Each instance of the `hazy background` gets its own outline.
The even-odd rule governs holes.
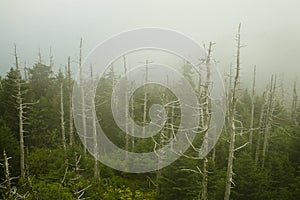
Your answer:
[[[262,89],[272,73],[277,73],[281,80],[284,76],[285,88],[291,89],[291,83],[300,73],[300,3],[296,0],[289,0],[285,1],[279,0],[254,0],[250,1],[232,0],[209,1],[193,0],[86,0],[0,0],[0,73],[2,77],[14,63],[13,54],[13,43],[17,44],[21,65],[26,61],[27,66],[32,66],[37,60],[39,47],[44,61],[49,64],[49,50],[51,46],[54,59],[55,69],[66,66],[67,56],[71,56],[73,71],[77,69],[76,63],[80,37],[84,39],[83,55],[87,55],[95,45],[113,35],[126,30],[141,27],[159,27],[173,29],[183,33],[193,38],[200,43],[215,42],[213,56],[219,63],[218,65],[222,71],[229,69],[230,64],[234,63],[235,45],[234,37],[239,23],[242,23],[242,43],[246,45],[242,50],[242,82],[247,83],[252,79],[252,66],[257,65],[257,77]]]

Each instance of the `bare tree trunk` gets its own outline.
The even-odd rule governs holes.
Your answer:
[[[22,100],[23,100],[21,96],[21,85],[19,81],[18,86],[18,90],[17,99],[19,111],[19,126],[20,144],[20,163],[21,177],[25,177],[25,169],[24,152],[24,138],[23,121],[23,104]]]
[[[276,78],[275,76],[275,80],[272,79],[274,79],[272,75],[271,82],[269,96],[268,106],[266,116],[266,123],[265,128],[264,139],[262,155],[262,168],[264,168],[268,144],[271,130],[272,122],[272,117],[274,109],[275,87],[276,89]]]
[[[159,196],[161,192],[161,186],[160,181],[162,174],[162,169],[160,169],[162,165],[162,161],[163,162],[160,156],[162,155],[158,156],[158,160],[157,165],[158,168],[156,172],[156,197],[160,197]],[[158,148],[161,149],[162,149],[164,144],[166,143],[165,139],[165,135],[164,134],[165,128],[162,128],[160,132],[159,139]],[[167,102],[167,98],[165,93],[163,93],[162,96],[162,105],[165,106]],[[165,108],[166,110],[166,107]]]
[[[263,93],[263,96],[264,102],[261,109],[259,123],[259,131],[257,141],[255,153],[255,166],[259,165],[258,164],[259,156],[260,152],[260,148],[261,138],[264,131],[264,121],[265,113],[265,109],[267,105],[268,99],[267,101],[267,97],[266,95],[267,91]]]
[[[65,126],[64,113],[63,96],[63,84],[61,81],[60,90],[60,109],[61,117],[60,115],[61,119],[61,130],[62,142],[63,148],[65,159],[65,163],[67,163],[67,152],[66,145],[65,130]]]
[[[97,180],[99,180],[100,176],[99,165],[99,163],[97,159],[98,149],[97,135],[96,124],[96,112],[93,112],[93,129],[94,145],[94,155],[95,153],[94,160],[94,178]],[[94,101],[91,102],[94,103]]]
[[[85,103],[84,88],[83,76],[82,61],[82,37],[80,40],[80,49],[79,58],[80,76],[80,81],[81,95],[82,111],[81,110],[82,118],[83,131],[84,143],[84,150],[85,154],[87,152],[86,148],[87,144],[87,136],[86,113],[86,107]]]
[[[255,101],[254,103],[255,93],[255,82],[256,70],[256,66],[254,66],[254,70],[253,81],[252,89],[251,104],[251,116],[250,125],[249,140],[249,144],[252,145],[253,137],[254,116],[254,110],[255,106],[254,108],[255,104],[254,106]]]
[[[133,152],[135,146],[134,133],[134,124],[132,124],[131,129],[132,137],[131,144],[132,142],[132,147],[131,148]],[[131,101],[131,116],[134,121],[134,98],[132,94]]]
[[[148,101],[147,94],[147,89],[146,84],[148,81],[148,60],[146,60],[146,66],[145,71],[146,69],[145,78],[144,93],[144,100],[143,115],[143,124],[142,135],[145,136],[145,128],[146,124],[147,108],[147,99]]]
[[[129,131],[128,122],[127,124],[128,120],[127,118],[128,114],[128,110],[129,111],[126,107],[125,112],[125,161],[129,160],[128,159],[129,142],[129,134],[128,136]],[[128,91],[127,85],[128,87],[127,77],[126,72],[127,74],[126,58],[127,57],[123,56],[123,62],[125,78],[125,106],[126,104],[125,108],[129,103],[128,100],[127,89]]]
[[[69,142],[70,146],[73,146],[74,142],[74,138],[73,123],[73,109],[72,92],[72,80],[71,76],[70,61],[70,57],[68,57],[67,74],[68,80],[68,84],[69,100]]]
[[[80,180],[81,178],[80,171],[84,170],[80,168],[80,165],[81,155],[77,155],[75,152],[75,165],[73,165],[73,168],[75,176],[72,180],[74,181],[73,199],[78,200],[85,199],[89,199],[89,197],[84,197],[85,191],[92,185],[89,185],[85,187],[82,189],[82,185]]]
[[[299,122],[298,124],[298,97],[297,92],[296,81],[294,81],[293,96],[292,107],[291,114],[292,112],[291,118],[292,116],[292,120],[295,126],[298,126]]]
[[[241,24],[239,24],[237,36],[237,47],[236,72],[232,92],[229,116],[229,120],[230,126],[229,125],[230,133],[230,141],[228,159],[228,163],[226,177],[226,182],[224,200],[229,200],[230,198],[231,189],[231,185],[233,181],[233,161],[234,157],[235,139],[236,130],[235,119],[236,107],[238,96],[239,75],[240,71],[240,51],[241,47],[240,40],[240,32]]]
[[[9,169],[9,165],[8,160],[10,158],[8,158],[6,153],[4,149],[3,153],[4,159],[4,167],[5,181],[5,185],[6,189],[9,193],[8,195],[8,199],[12,198],[11,189],[12,189],[11,186],[11,181]]]
[[[209,126],[211,114],[210,116],[210,102],[209,95],[210,78],[211,74],[210,64],[212,48],[212,42],[209,43],[208,54],[206,60],[206,80],[204,94],[204,107],[203,118],[204,118],[202,126],[203,126],[204,132],[204,141],[205,147],[207,150],[208,142],[208,138],[207,134]],[[207,186],[208,184],[208,169],[207,171],[208,160],[206,156],[203,160],[202,177],[201,200],[207,200],[208,198]]]
[[[25,172],[24,145],[24,115],[23,117],[24,111],[24,107],[21,89],[21,75],[19,69],[18,62],[18,58],[17,54],[16,45],[15,46],[15,58],[17,74],[16,85],[17,83],[17,96],[16,94],[18,112],[19,122],[19,128],[20,146],[20,169],[21,177],[24,178],[25,176]]]
[[[95,97],[92,97],[91,102],[92,108],[93,130],[93,137],[94,147],[93,151],[94,155],[94,178],[97,180],[99,180],[100,176],[99,167],[99,163],[97,159],[98,157],[98,145],[97,134],[97,130],[96,126],[97,120],[95,104]],[[91,76],[92,86],[94,90],[95,95],[96,93],[96,86],[94,82],[93,73],[93,69],[91,64]]]
[[[4,199],[10,200],[23,199],[27,199],[28,195],[28,192],[27,192],[23,195],[19,194],[17,190],[17,188],[12,186],[12,180],[17,179],[19,178],[15,177],[11,177],[10,174],[9,167],[10,169],[9,162],[10,157],[8,157],[5,150],[3,150],[3,155],[4,165],[3,163],[4,171],[4,180],[1,184],[0,182],[0,188],[4,190],[1,190],[1,197]],[[1,162],[0,164],[2,165]]]

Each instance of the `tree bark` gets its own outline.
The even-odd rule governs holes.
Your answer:
[[[255,166],[259,165],[258,164],[259,157],[260,153],[260,148],[261,138],[263,134],[264,130],[264,121],[265,113],[265,109],[267,105],[268,100],[265,98],[267,98],[266,95],[267,91],[263,93],[263,96],[264,102],[261,109],[259,123],[259,129],[257,141],[255,153]]]
[[[9,164],[8,159],[10,158],[8,158],[6,153],[4,149],[3,151],[4,165],[5,184],[6,190],[7,191],[9,192],[8,197],[8,199],[12,198],[11,191],[12,187],[11,189],[11,181],[9,169]]]
[[[207,150],[208,146],[208,138],[207,134],[209,126],[210,120],[210,106],[209,91],[211,71],[210,67],[212,47],[212,42],[210,42],[209,45],[207,57],[205,63],[206,61],[206,81],[204,91],[204,100],[203,117],[202,124],[204,131],[204,142],[206,150]],[[208,198],[207,186],[208,184],[208,171],[207,169],[208,161],[207,157],[204,157],[203,161],[202,176],[202,181],[201,196],[201,200],[207,200]]]
[[[142,135],[145,136],[145,128],[146,124],[147,108],[147,99],[148,101],[147,94],[147,89],[146,85],[148,81],[148,60],[146,60],[146,66],[145,71],[146,69],[145,78],[144,93],[144,102],[143,106],[144,104],[143,111],[143,124]]]
[[[241,24],[239,24],[237,36],[237,48],[236,71],[233,88],[232,91],[229,116],[229,120],[230,126],[229,124],[230,134],[230,141],[228,158],[228,162],[226,176],[226,182],[224,200],[228,200],[230,199],[231,189],[231,185],[233,181],[233,162],[234,158],[235,138],[236,130],[235,119],[236,107],[238,96],[239,75],[240,71],[240,51],[241,47],[240,40],[240,32]]]
[[[95,180],[99,180],[100,176],[99,166],[98,157],[98,146],[97,129],[96,127],[97,121],[95,102],[95,97],[92,97],[91,101],[92,109],[93,128],[93,142],[94,150],[93,148],[94,158],[94,176]],[[96,93],[96,89],[97,87],[95,83],[94,82],[93,73],[93,69],[91,64],[91,78],[92,86],[94,90],[95,95]]]
[[[132,151],[134,151],[135,145],[134,130],[134,124],[132,124],[131,129],[132,136],[131,143],[132,146],[131,147]],[[131,116],[134,122],[134,98],[132,94],[131,101]]]
[[[16,94],[18,112],[19,124],[19,137],[20,137],[19,141],[20,147],[20,175],[23,179],[25,176],[25,169],[24,142],[24,115],[23,117],[24,111],[24,107],[22,95],[21,86],[21,75],[19,69],[18,63],[18,59],[16,45],[15,46],[15,58],[17,74],[16,85],[17,83],[17,96]]]
[[[129,106],[127,90],[128,91],[127,85],[128,87],[127,77],[127,73],[126,58],[127,57],[123,56],[123,62],[125,78],[125,109],[126,107],[125,112],[125,152],[126,150],[125,155],[125,159],[126,163],[128,159],[129,141],[129,134],[128,136],[129,132],[128,121],[127,115],[128,117],[128,113],[129,109],[128,111]]]
[[[252,148],[253,136],[254,116],[255,102],[254,104],[255,92],[255,84],[256,70],[256,66],[254,66],[254,71],[253,80],[252,89],[251,104],[251,115],[250,126],[249,139],[249,143],[251,146]]]
[[[292,117],[292,121],[296,127],[297,126],[299,125],[298,118],[298,97],[297,92],[296,81],[294,81],[293,96],[292,107],[291,114],[292,112],[291,119]]]
[[[67,152],[66,145],[65,128],[64,111],[64,107],[63,102],[64,98],[63,97],[63,83],[61,83],[60,88],[60,109],[61,117],[60,115],[61,121],[61,130],[62,142],[63,148],[65,159],[65,163],[67,163]]]
[[[265,161],[267,152],[267,148],[268,146],[272,123],[272,116],[274,111],[274,107],[276,82],[276,76],[275,79],[272,75],[271,81],[269,94],[267,110],[266,117],[266,122],[264,134],[264,140],[262,154],[262,167],[263,169],[265,165]]]
[[[80,40],[80,45],[79,60],[80,76],[80,80],[81,98],[82,108],[81,112],[82,116],[83,134],[84,151],[85,153],[87,152],[86,148],[87,144],[87,136],[86,113],[85,97],[84,94],[84,84],[85,84],[83,80],[83,76],[82,59],[82,37]]]
[[[70,61],[70,57],[68,57],[67,74],[68,80],[68,84],[69,100],[69,142],[70,146],[74,146],[73,145],[75,141],[74,140],[73,121],[73,109],[72,92],[72,80],[71,76]]]

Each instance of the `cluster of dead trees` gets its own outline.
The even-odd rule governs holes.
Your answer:
[[[272,127],[276,125],[275,121],[278,117],[280,100],[277,94],[278,82],[275,75],[271,75],[270,81],[262,95],[263,102],[259,110],[255,101],[256,91],[256,65],[254,69],[251,93],[251,109],[249,127],[244,126],[237,109],[240,98],[239,90],[240,92],[241,48],[243,47],[241,43],[241,25],[239,25],[236,37],[237,46],[234,73],[230,70],[229,77],[226,81],[227,93],[226,91],[227,104],[226,131],[228,134],[228,146],[227,169],[226,174],[224,200],[229,200],[231,195],[231,191],[234,186],[234,166],[235,152],[247,146],[248,150],[254,153],[255,165],[264,168],[266,162],[270,140]],[[73,108],[72,95],[73,83],[71,75],[71,62],[69,56],[67,64],[66,71],[67,83],[61,80],[60,85],[60,123],[61,143],[64,153],[65,164],[68,164],[68,148],[75,145],[75,140],[73,118],[72,112]],[[207,133],[211,119],[211,96],[210,92],[213,86],[210,79],[211,73],[212,51],[213,43],[209,43],[204,64],[206,68],[206,80],[203,84],[199,78],[198,98],[200,110],[200,124],[199,131],[203,137],[204,147],[208,148],[207,145]],[[22,89],[22,85],[25,84],[21,77],[16,46],[15,47],[15,64],[18,75],[15,81],[17,86],[17,89],[15,98],[17,103],[19,134],[20,156],[20,178],[27,178],[30,183],[30,177],[26,175],[25,158],[24,133],[28,117],[26,116],[28,111],[30,112],[30,106],[39,102],[24,102],[24,96],[27,91]],[[171,142],[175,135],[175,130],[176,122],[174,122],[175,113],[174,110],[178,108],[178,101],[168,102],[167,94],[163,94],[161,100],[165,109],[171,112],[165,126],[159,134],[159,138],[156,142],[156,147],[162,147],[167,143]],[[88,97],[84,96],[84,90],[82,62],[82,40],[81,38],[78,65],[79,65],[81,98],[81,113],[83,133],[83,145],[87,146],[87,140],[89,136],[87,127],[86,114],[89,109],[96,110],[95,99],[92,99],[92,108],[87,107],[85,102]],[[204,200],[208,200],[208,185],[209,173],[208,164],[209,158],[214,164],[216,157],[215,147],[211,153],[203,158],[200,166],[196,166],[197,170],[185,169],[201,175],[201,191],[199,191],[199,199]],[[5,181],[1,183],[0,187],[6,191],[5,195],[8,199],[21,198],[26,198],[30,192],[23,195],[19,194],[16,188],[11,186],[11,180],[15,178],[10,177],[8,157],[5,151],[3,153],[4,160],[3,165],[5,177]],[[296,81],[293,90],[293,96],[291,114],[292,121],[296,127],[299,119],[298,109],[298,101]],[[149,100],[147,86],[143,88],[142,121],[142,126],[147,125],[147,113],[149,109],[148,100]],[[93,152],[96,156],[98,152],[97,132],[96,128],[97,120],[96,112],[93,112],[92,135],[94,149]],[[126,133],[125,142],[125,150],[129,151],[134,149],[136,143],[134,138],[130,138]],[[126,110],[126,117],[129,111],[133,119],[134,117],[134,98],[129,99],[126,95],[125,100],[131,110]],[[69,122],[68,133],[66,133],[65,113],[64,100],[67,95],[68,101],[68,107],[69,113],[68,120]],[[248,141],[243,145],[236,147],[236,137],[244,134],[248,134]],[[100,178],[99,163],[95,155],[94,162],[94,178],[99,181]],[[80,155],[77,155],[75,164],[73,168],[76,174],[75,181],[79,179],[79,169]],[[158,181],[161,177],[161,171],[157,169],[155,183],[157,196],[160,192],[160,187]],[[90,68],[90,78],[96,94],[95,78],[92,66]],[[77,199],[82,198],[84,191],[87,187],[81,190],[77,187],[75,192]],[[124,73],[127,73],[126,57],[124,55],[123,60]],[[145,83],[147,83],[148,59],[145,65],[146,74],[145,79]],[[255,115],[259,113],[258,125],[255,122]],[[131,127],[134,134],[134,128],[126,125],[126,131],[127,133]],[[192,148],[200,154],[200,149],[196,147]],[[64,94],[64,87],[67,87],[68,94]],[[112,80],[113,88],[115,80],[113,73]],[[145,135],[145,129],[143,129],[143,135]],[[62,184],[63,184],[65,177],[63,177]],[[257,139],[253,139],[255,134]],[[113,66],[111,71],[114,73]],[[66,168],[66,174],[69,168]],[[68,142],[66,138],[70,138]]]

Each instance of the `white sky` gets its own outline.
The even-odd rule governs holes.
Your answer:
[[[300,1],[294,0],[246,0],[204,0],[65,0],[0,0],[0,74],[4,74],[13,64],[13,44],[16,43],[21,62],[26,62],[29,67],[37,60],[38,49],[41,49],[43,60],[49,62],[49,49],[52,48],[56,68],[65,66],[68,55],[74,60],[73,66],[75,71],[75,62],[78,56],[79,38],[84,37],[84,56],[98,43],[117,33],[139,27],[160,27],[176,30],[193,38],[200,43],[216,42],[213,55],[215,59],[219,61],[219,68],[228,70],[230,63],[234,63],[235,45],[234,37],[239,23],[242,23],[242,43],[247,45],[242,51],[242,81],[247,82],[252,79],[252,71],[253,65],[257,65],[257,80],[264,84],[269,78],[271,73],[276,73],[280,76],[284,75],[286,82],[286,87],[290,88],[290,82],[300,75]]]

